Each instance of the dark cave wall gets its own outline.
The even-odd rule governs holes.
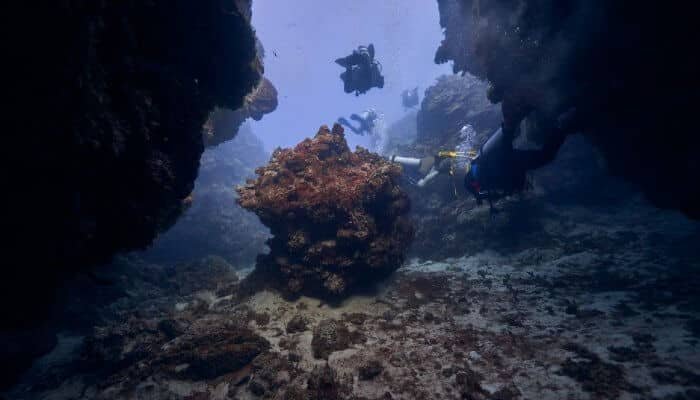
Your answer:
[[[566,129],[571,133],[582,132],[601,151],[611,172],[621,176],[641,188],[657,207],[679,209],[692,218],[700,218],[699,162],[695,154],[700,140],[694,130],[694,105],[698,103],[698,57],[686,43],[699,35],[691,12],[680,7],[649,2],[632,4],[620,0],[601,2],[578,0],[439,0],[441,24],[445,30],[445,39],[436,54],[436,62],[454,61],[454,72],[467,71],[490,82],[489,98],[495,102],[502,102],[504,124],[513,128],[524,120],[531,138],[541,142],[546,140],[564,114],[573,110],[575,116]]]
[[[254,176],[256,167],[267,163],[269,156],[260,140],[252,131],[249,125],[245,124],[239,129],[235,138],[225,143],[207,149],[202,156],[199,174],[192,196],[192,204],[183,214],[172,228],[157,237],[152,246],[145,252],[140,252],[139,256],[149,261],[164,265],[171,265],[184,262],[190,262],[214,255],[223,258],[235,268],[240,269],[254,265],[257,254],[262,253],[266,250],[265,242],[269,236],[269,231],[254,214],[248,212],[236,204],[235,186],[244,183],[246,179]]]
[[[255,37],[249,21],[250,3],[214,0],[202,1],[140,1],[102,2],[69,0],[54,2],[11,5],[8,15],[12,17],[8,28],[12,34],[7,60],[11,69],[8,89],[5,93],[11,125],[9,164],[12,172],[9,222],[11,258],[22,262],[6,264],[1,292],[4,300],[22,294],[32,293],[21,309],[3,301],[3,327],[38,318],[29,311],[50,296],[51,288],[67,273],[108,260],[115,252],[143,248],[150,244],[155,235],[173,223],[182,210],[193,186],[204,145],[201,130],[208,114],[215,106],[236,110],[260,78],[263,69],[256,54]]]

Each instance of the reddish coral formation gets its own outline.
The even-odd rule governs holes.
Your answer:
[[[351,153],[344,138],[343,130],[337,123],[331,131],[324,125],[313,139],[306,139],[294,148],[275,151],[269,164],[257,170],[258,178],[238,188],[240,205],[256,213],[264,224],[269,227],[274,236],[269,242],[271,254],[258,257],[258,269],[282,274],[289,292],[320,292],[335,295],[346,294],[349,287],[360,281],[366,281],[389,274],[401,265],[404,252],[413,237],[413,229],[406,215],[409,209],[408,198],[397,185],[401,170],[399,166],[392,164],[362,148]]]

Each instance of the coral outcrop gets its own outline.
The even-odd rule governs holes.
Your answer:
[[[700,140],[691,127],[696,125],[695,105],[700,102],[697,75],[700,65],[695,53],[685,46],[686,38],[698,35],[693,13],[685,8],[652,3],[634,4],[622,1],[610,1],[600,4],[584,0],[438,0],[445,37],[435,57],[436,62],[454,61],[454,72],[469,72],[490,82],[490,100],[502,103],[504,123],[509,129],[525,122],[530,137],[541,143],[562,128],[568,133],[583,133],[600,149],[611,171],[638,185],[656,206],[680,210],[693,218],[700,218],[700,167],[696,154]]]
[[[275,151],[268,165],[257,170],[258,178],[238,188],[240,205],[256,213],[264,224],[270,228],[273,238],[268,241],[271,252],[258,258],[258,270],[279,274],[285,289],[292,293],[308,292],[329,295],[346,295],[351,287],[359,282],[370,281],[389,274],[401,265],[404,253],[413,236],[413,228],[406,215],[409,210],[408,198],[398,185],[401,168],[360,147],[352,153],[346,143],[342,127],[336,123],[332,131],[323,126],[313,139],[306,139],[294,148]]]

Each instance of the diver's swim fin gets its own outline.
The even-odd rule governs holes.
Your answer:
[[[340,124],[346,127],[352,131],[353,133],[358,134],[358,131],[346,118],[342,117],[341,117],[336,121]]]
[[[335,60],[335,63],[345,68],[348,68],[350,64],[349,63],[348,57],[343,57]]]

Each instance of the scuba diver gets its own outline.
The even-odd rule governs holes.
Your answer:
[[[350,129],[355,134],[369,137],[369,149],[376,152],[381,152],[383,147],[382,129],[377,127],[378,124],[382,116],[373,109],[369,109],[359,114],[353,114],[349,117],[359,125],[356,127],[349,121],[343,117],[341,117],[336,121],[340,124]]]
[[[349,55],[335,60],[335,62],[346,69],[340,76],[344,83],[344,92],[349,93],[354,92],[356,96],[365,93],[373,87],[384,88],[384,78],[381,74],[381,65],[378,61],[374,59],[375,51],[373,44],[367,46],[360,46]]]
[[[455,161],[461,158],[466,160],[465,169],[464,186],[466,190],[474,196],[478,205],[482,205],[484,200],[488,201],[492,215],[495,211],[493,204],[496,200],[522,191],[527,188],[527,172],[541,167],[553,160],[564,141],[569,127],[563,128],[560,120],[560,125],[552,130],[548,140],[540,150],[526,150],[513,148],[513,139],[517,137],[518,129],[511,130],[509,135],[501,126],[478,150],[460,151],[441,151],[435,156],[426,157],[421,159],[406,157],[392,156],[391,161],[400,163],[406,166],[418,167],[423,177],[417,182],[417,186],[423,187],[438,175],[445,172],[454,177],[456,171]]]
[[[338,123],[347,127],[355,134],[363,136],[366,135],[371,135],[375,126],[378,116],[377,112],[373,109],[368,109],[359,115],[354,113],[349,118],[355,121],[360,125],[357,127],[353,126],[352,123],[343,117],[338,118]]]
[[[412,90],[404,90],[402,93],[402,104],[405,109],[409,109],[414,107],[418,105],[419,102],[418,89],[417,87]]]
[[[513,147],[513,141],[519,134],[519,128],[506,129],[504,124],[483,144],[477,154],[467,164],[464,182],[465,187],[475,198],[479,205],[487,200],[493,212],[493,202],[501,198],[525,190],[528,184],[527,177],[527,172],[541,167],[553,161],[567,136],[567,132],[571,132],[577,122],[576,109],[572,109],[560,115],[555,124],[548,129],[548,139],[540,149],[534,150],[517,149]]]

